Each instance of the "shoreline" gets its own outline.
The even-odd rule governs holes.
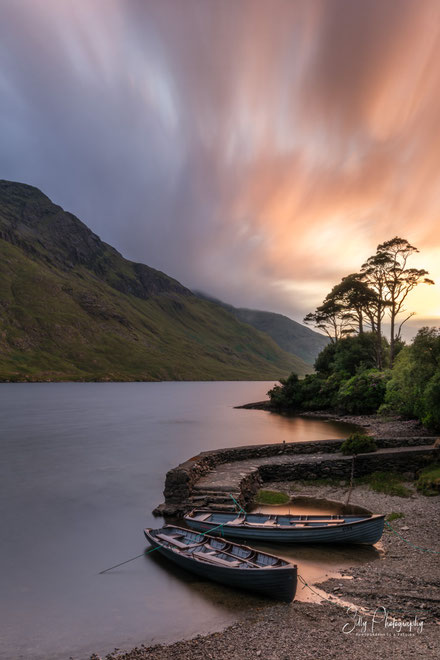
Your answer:
[[[388,438],[433,437],[439,435],[427,429],[417,420],[408,420],[397,415],[384,417],[377,414],[369,415],[358,415],[342,414],[331,411],[308,411],[297,413],[292,413],[274,408],[271,404],[270,399],[258,402],[254,402],[234,407],[237,409],[260,410],[282,415],[291,415],[302,417],[326,420],[345,423],[355,425],[363,428],[367,434],[375,437]]]
[[[257,657],[267,660],[289,660],[293,657],[303,657],[312,660],[323,657],[339,660],[346,655],[354,660],[362,660],[381,654],[387,657],[395,653],[403,659],[416,657],[438,658],[440,650],[440,571],[438,554],[419,551],[402,541],[392,531],[385,531],[381,542],[384,554],[382,559],[339,571],[344,578],[332,577],[316,586],[326,592],[330,601],[317,604],[294,601],[289,605],[275,603],[262,608],[257,602],[255,609],[246,620],[240,620],[221,631],[170,644],[140,645],[129,651],[111,653],[105,656],[107,660],[203,660],[210,658],[225,660],[253,660]],[[403,513],[403,517],[392,521],[392,527],[412,544],[440,551],[437,529],[432,523],[438,513],[440,496],[426,497],[415,492],[407,498],[386,495],[369,490],[367,486],[357,486],[353,489],[350,501],[375,511]],[[347,487],[335,486],[302,485],[299,491],[297,482],[275,482],[272,486],[296,496],[300,495],[326,498],[340,501],[345,499]],[[338,601],[351,604],[355,607],[367,607],[371,612],[388,613],[388,630],[383,621],[375,623],[377,634],[367,634],[371,627],[372,616],[355,617],[354,611],[349,612]],[[407,627],[411,620],[420,632],[398,633],[397,629],[404,621]],[[93,654],[90,660],[98,660],[99,656]],[[366,630],[362,633],[360,621]],[[304,588],[299,582],[298,589]]]
[[[338,660],[347,655],[351,660],[363,660],[381,655],[409,660],[417,656],[425,659],[436,658],[440,656],[440,571],[439,558],[440,546],[437,530],[433,522],[438,516],[440,496],[426,497],[414,491],[409,497],[398,497],[375,492],[363,485],[357,485],[352,490],[350,502],[377,512],[403,514],[391,523],[397,535],[386,527],[381,542],[384,555],[381,559],[339,571],[342,577],[332,576],[315,586],[317,590],[326,594],[328,598],[320,603],[294,601],[288,605],[275,602],[264,607],[257,603],[246,619],[242,619],[220,631],[168,644],[140,645],[126,651],[117,650],[105,656],[106,660],[204,660],[211,658],[218,660],[291,660],[294,656],[314,660],[322,657]],[[367,433],[375,437],[408,438],[422,435],[436,437],[415,420],[404,420],[398,417],[385,418],[374,415],[346,415],[320,411],[300,415],[349,423],[364,428]],[[264,487],[285,491],[292,496],[322,498],[344,502],[347,494],[347,486],[307,484],[303,482],[267,482]],[[275,411],[264,401],[244,405],[237,408]],[[414,549],[414,545],[435,551],[427,552]],[[100,656],[93,654],[89,660],[101,660]],[[366,615],[356,608],[369,608]],[[305,587],[298,581],[298,590]],[[397,534],[406,539],[409,543],[402,541]]]

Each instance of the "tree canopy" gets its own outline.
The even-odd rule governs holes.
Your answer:
[[[388,314],[390,322],[390,344],[389,361],[392,366],[396,353],[396,343],[400,342],[402,326],[416,312],[408,312],[405,305],[409,293],[419,284],[434,284],[433,280],[426,277],[429,273],[424,269],[408,268],[408,258],[419,251],[405,239],[396,237],[377,246],[376,253],[366,260],[359,273],[353,273],[343,278],[339,284],[335,285],[315,312],[310,313],[304,318],[304,322],[324,331],[334,344],[348,334],[363,334],[366,327],[376,335],[375,352],[375,365],[381,370],[384,366],[384,360],[382,340],[384,319]]]

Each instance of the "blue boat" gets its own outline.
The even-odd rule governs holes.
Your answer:
[[[279,600],[290,602],[295,597],[297,581],[297,566],[283,559],[242,545],[172,525],[166,525],[159,529],[145,529],[144,534],[149,543],[163,555],[183,568],[202,577],[233,587],[255,592]]]
[[[375,514],[339,515],[299,515],[281,514],[275,515],[259,513],[240,514],[224,511],[214,511],[207,509],[196,509],[185,515],[185,521],[192,528],[198,531],[249,541],[258,541],[282,543],[350,543],[373,544],[380,540],[383,532],[385,515]]]

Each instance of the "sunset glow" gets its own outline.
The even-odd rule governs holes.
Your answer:
[[[320,303],[333,284],[360,267],[379,244],[397,235],[405,238],[421,250],[410,265],[426,268],[434,280],[440,283],[440,130],[440,3],[436,0],[373,0],[366,2],[347,0],[250,0],[215,2],[200,0],[87,0],[18,0],[3,5],[0,32],[2,111],[1,177],[35,184],[127,256],[163,270],[186,284],[238,305],[280,311],[298,320]],[[440,316],[439,284],[419,287],[408,300],[408,310],[418,312],[410,326],[437,323]]]

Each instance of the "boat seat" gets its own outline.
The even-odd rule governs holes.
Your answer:
[[[263,524],[266,526],[272,526],[277,524],[276,521],[272,520],[268,519],[270,520],[265,521]]]
[[[179,548],[184,549],[191,548],[189,547],[194,547],[203,543],[203,541],[201,541],[189,544],[181,542],[174,537],[169,535],[163,534],[157,534],[157,538],[168,542],[174,545]]]
[[[207,520],[212,514],[213,513],[210,512],[206,513],[200,514],[192,518],[195,520],[202,522]]]
[[[228,525],[239,525],[244,523],[245,521],[244,517],[242,516],[239,517],[224,524]]]
[[[345,523],[344,519],[340,521],[336,520],[310,520],[308,521],[302,521],[301,525],[307,526],[319,524],[320,525],[337,526]],[[295,524],[292,520],[291,525],[298,526],[296,522]]]
[[[231,561],[224,560],[214,555],[216,554],[193,552],[193,556],[199,559],[208,561],[212,563],[228,567],[236,567],[240,565],[240,562],[235,560]]]

